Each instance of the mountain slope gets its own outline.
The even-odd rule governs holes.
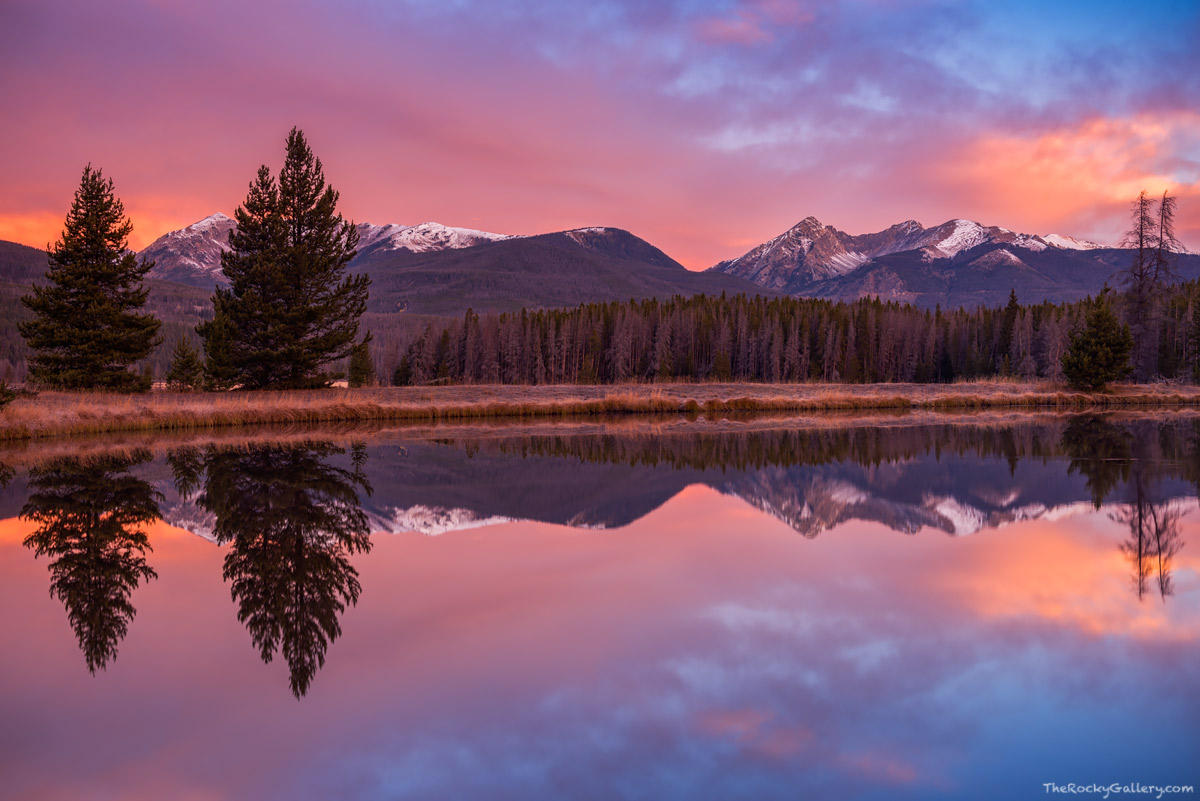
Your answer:
[[[236,227],[236,222],[224,214],[216,213],[182,229],[165,234],[145,248],[139,255],[156,263],[148,277],[178,282],[211,290],[215,284],[228,285],[221,270],[221,253],[229,249],[228,241],[230,232]],[[447,226],[431,222],[413,226],[393,224],[379,226],[364,222],[355,226],[359,236],[358,258],[395,251],[418,253],[472,247],[479,244],[511,238],[505,235]]]
[[[763,293],[763,288],[736,277],[688,271],[663,252],[625,230],[609,228],[593,228],[495,241],[463,249],[416,253],[405,251],[370,251],[350,264],[352,271],[369,273],[372,278],[370,310],[377,312],[404,310],[420,314],[459,315],[469,306],[475,310],[514,311],[524,307],[564,307],[586,302],[669,297],[676,294]]]
[[[511,236],[429,223],[414,226],[358,224],[359,237],[358,252],[349,270],[372,276],[370,311],[378,315],[404,311],[414,314],[461,315],[468,307],[478,311],[514,311],[524,307],[571,306],[587,302],[709,293],[774,293],[736,277],[691,272],[649,243],[622,229],[595,227],[534,236]],[[228,248],[228,237],[235,221],[219,213],[159,238],[141,253],[156,262],[151,277],[211,290],[215,284],[228,284],[220,270],[220,254]]]
[[[220,254],[229,249],[228,241],[229,233],[235,226],[234,220],[221,213],[216,213],[182,229],[165,234],[139,253],[140,257],[154,261],[155,265],[149,274],[151,278],[174,281],[211,290],[215,283],[227,284],[220,270]]]

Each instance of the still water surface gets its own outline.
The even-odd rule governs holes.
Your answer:
[[[46,459],[24,454],[2,470],[0,500],[0,797],[37,799],[614,798],[1044,798],[1044,783],[1200,785],[1200,513],[1200,429],[1190,417],[1158,421],[1079,417],[1025,424],[787,428],[737,433],[624,431],[506,436],[495,431],[435,440],[378,432],[357,440],[333,433],[253,443],[87,447]]]

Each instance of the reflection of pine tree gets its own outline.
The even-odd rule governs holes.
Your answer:
[[[1085,475],[1095,508],[1099,509],[1108,495],[1123,481],[1128,480],[1133,457],[1132,450],[1132,437],[1129,432],[1096,415],[1083,415],[1072,419],[1063,434],[1060,446],[1070,459],[1068,474],[1079,473]]]
[[[152,548],[142,527],[160,518],[159,495],[149,483],[129,473],[129,469],[151,458],[149,451],[138,451],[131,455],[58,459],[30,470],[30,495],[20,515],[40,525],[23,543],[39,556],[51,556],[51,594],[63,601],[89,669],[93,673],[116,657],[117,648],[136,612],[129,599],[141,581],[157,577],[144,556]]]
[[[194,446],[186,446],[174,450],[168,453],[167,461],[172,470],[175,490],[183,501],[190,500],[199,488],[204,469],[203,464],[203,455],[200,449]]]
[[[359,598],[362,586],[348,556],[370,550],[367,519],[358,499],[357,488],[371,492],[356,458],[353,471],[329,465],[325,457],[344,452],[329,444],[309,444],[301,446],[257,446],[249,449],[211,450],[205,456],[206,482],[198,503],[216,515],[215,535],[220,543],[231,543],[224,565],[224,577],[231,582],[231,593],[239,605],[238,617],[247,627],[264,661],[269,662],[280,651],[289,665],[291,690],[298,697],[305,694],[315,674],[324,664],[327,645],[341,634],[339,615]]]

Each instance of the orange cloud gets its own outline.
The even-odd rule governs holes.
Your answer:
[[[1012,526],[980,538],[959,556],[969,558],[972,568],[936,572],[927,578],[935,588],[984,620],[1035,618],[1092,635],[1116,635],[1155,640],[1190,641],[1200,637],[1200,617],[1180,603],[1159,603],[1156,596],[1139,601],[1132,587],[1132,566],[1116,546],[1127,532],[1117,524],[1098,520],[1092,524],[1081,517],[1077,523],[1038,521]],[[1200,572],[1200,556],[1185,549],[1173,559],[1173,572],[1177,583],[1189,582]],[[1098,526],[1100,530],[1080,536],[1084,527]],[[1184,541],[1195,540],[1193,533],[1185,531]]]
[[[1095,117],[1077,125],[1059,128],[1036,136],[985,134],[933,169],[937,180],[966,198],[969,207],[988,210],[987,214],[1038,233],[1050,233],[1040,228],[1050,225],[1082,234],[1108,229],[1111,245],[1120,234],[1128,204],[1143,190],[1155,196],[1166,190],[1187,200],[1180,203],[1179,233],[1200,230],[1200,187],[1191,171],[1197,169],[1176,159],[1180,141],[1200,140],[1200,113],[1191,110],[1122,118]]]

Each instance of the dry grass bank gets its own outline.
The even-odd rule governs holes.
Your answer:
[[[798,414],[833,412],[955,412],[993,410],[1067,411],[1071,410],[1200,406],[1200,388],[1162,385],[1124,386],[1099,394],[1069,392],[1048,384],[993,381],[947,385],[862,385],[668,384],[605,386],[464,386],[321,391],[126,395],[48,392],[17,400],[0,412],[0,440],[27,440],[54,436],[145,431],[197,431],[249,426],[383,422],[437,424],[490,420],[521,420],[649,414],[702,416],[710,420],[733,414]]]

